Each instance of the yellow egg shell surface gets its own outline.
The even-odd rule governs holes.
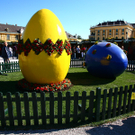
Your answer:
[[[65,33],[64,29],[61,23],[55,14],[51,11],[47,9],[42,9],[40,10],[34,14],[28,23],[26,27],[24,32],[23,37],[24,42],[29,38],[31,42],[36,38],[39,38],[42,43],[43,43],[49,38],[51,39],[54,44],[58,39],[64,40],[62,41],[64,42],[66,38],[67,40],[67,37]]]
[[[37,56],[33,50],[31,50],[28,55],[29,56],[25,56],[23,51],[19,56],[19,63],[22,73],[24,77],[27,81],[32,83],[47,84],[60,82],[60,81],[64,80],[68,72],[70,64],[70,60],[71,56],[67,54],[65,48],[60,56],[57,51],[54,51],[50,57],[45,51],[40,52]],[[34,14],[28,23],[25,29],[23,36],[23,41],[25,44],[25,41],[29,38],[32,43],[35,39],[35,38],[39,38],[42,43],[43,43],[49,38],[53,41],[54,45],[58,39],[62,40],[64,43],[67,38],[63,27],[59,20],[55,15],[54,13],[47,9],[42,9],[38,11],[38,12]]]

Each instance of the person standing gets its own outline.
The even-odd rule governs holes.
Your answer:
[[[77,58],[81,59],[80,58],[80,47],[78,45],[76,49],[77,53]]]
[[[81,57],[84,58],[85,57],[85,53],[86,49],[83,45],[81,48]]]
[[[13,57],[17,57],[18,56],[17,53],[17,48],[15,44],[13,47]]]
[[[73,50],[74,59],[76,59],[76,45],[75,47],[74,45]]]
[[[9,46],[9,50],[11,54],[11,57],[13,57],[13,50],[11,46]]]
[[[2,55],[1,55],[4,60],[4,62],[9,62],[9,58],[11,57],[11,54],[8,47],[8,43],[6,42],[4,42],[4,46],[2,48]]]

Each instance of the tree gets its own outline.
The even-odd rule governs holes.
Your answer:
[[[82,39],[80,35],[79,36],[78,34],[77,39]]]
[[[3,43],[5,41],[1,40],[0,39],[0,43]]]

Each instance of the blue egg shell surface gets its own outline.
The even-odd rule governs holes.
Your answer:
[[[106,78],[114,78],[118,76],[124,72],[127,67],[128,63],[128,60],[126,55],[122,49],[116,45],[112,43],[108,42],[99,42],[98,44],[94,44],[94,45],[90,47],[86,54],[85,60],[86,62],[86,66],[89,73],[95,76]]]

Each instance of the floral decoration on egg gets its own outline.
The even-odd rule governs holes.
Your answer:
[[[18,45],[17,51],[19,55],[20,54],[23,52],[24,52],[24,55],[27,56],[28,56],[28,54],[31,50],[32,48],[35,53],[37,56],[40,52],[44,51],[50,56],[54,51],[55,50],[57,51],[59,55],[61,55],[64,49],[65,49],[68,55],[72,54],[71,46],[69,42],[66,39],[63,45],[63,41],[58,39],[56,43],[55,44],[50,40],[52,39],[47,39],[45,43],[43,44],[39,39],[35,39],[31,44],[31,41],[29,39],[29,37],[25,43],[23,43],[23,39],[21,40],[19,40]]]

